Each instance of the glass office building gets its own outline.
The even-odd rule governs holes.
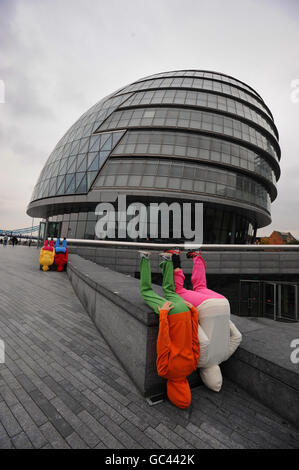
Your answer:
[[[247,84],[227,75],[208,71],[192,70],[182,70],[156,74],[139,80],[102,99],[79,118],[58,143],[45,164],[34,189],[27,211],[30,216],[47,219],[53,235],[59,235],[71,238],[95,238],[95,206],[102,201],[109,201],[110,195],[127,194],[127,203],[142,202],[148,207],[151,202],[203,202],[204,243],[247,243],[253,240],[257,229],[271,223],[270,205],[277,195],[276,183],[280,175],[280,156],[279,137],[271,112],[259,94]],[[174,239],[171,228],[169,239]]]

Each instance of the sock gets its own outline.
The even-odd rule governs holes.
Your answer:
[[[177,268],[181,268],[181,263],[180,256],[175,254],[172,255],[172,260],[174,269]]]

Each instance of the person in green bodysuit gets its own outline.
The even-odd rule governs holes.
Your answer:
[[[179,295],[175,293],[175,288],[173,270],[173,265],[171,259],[165,254],[160,265],[162,270],[163,278],[162,288],[165,298],[162,297],[155,293],[152,288],[149,254],[145,252],[141,252],[140,271],[140,292],[142,297],[155,313],[159,315],[159,330],[157,342],[157,369],[158,375],[167,379],[167,394],[170,401],[175,405],[183,409],[188,407],[191,402],[191,393],[188,381],[186,377],[196,369],[199,357],[198,324],[198,313],[196,308],[189,303],[184,301]]]

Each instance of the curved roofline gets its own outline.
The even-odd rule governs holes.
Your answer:
[[[159,75],[164,73],[181,72],[186,72],[190,71],[195,72],[202,72],[213,73],[227,77],[237,81],[241,83],[252,90],[263,100],[263,99],[255,89],[246,83],[235,77],[218,71],[213,70],[199,69],[180,69],[178,70],[171,70],[151,75]]]
[[[220,75],[235,80],[246,87],[250,89],[254,94],[257,97],[261,100],[263,105],[265,106],[273,120],[274,120],[273,116],[270,110],[261,96],[255,89],[246,83],[235,77],[224,73],[213,70],[195,69],[180,69],[178,70],[170,70],[162,72],[155,73],[141,78],[131,83],[131,84],[136,83],[147,80],[154,76],[162,75],[166,73],[181,72],[197,72],[212,73]],[[221,80],[210,78],[212,80],[221,82]],[[198,77],[189,77],[192,78],[200,78]],[[243,90],[244,88],[239,87]],[[185,75],[182,77],[186,77]],[[230,85],[234,86],[233,84]]]
[[[159,77],[152,78],[148,77],[143,80],[138,81],[127,85],[119,90],[115,96],[123,95],[129,93],[134,93],[142,91],[147,91],[163,89],[176,89],[181,90],[185,89],[194,91],[197,90],[210,92],[214,92],[216,90],[211,90],[203,88],[198,88],[183,86],[185,87],[174,86],[176,87],[162,86],[157,86],[145,89],[136,90],[130,91],[125,91],[129,87],[141,83],[153,80],[159,80]],[[248,91],[248,95],[254,98],[264,107],[265,111],[261,110],[267,116],[266,110],[269,112],[268,116],[273,122],[275,125],[273,116],[268,106],[255,95]],[[207,78],[206,80],[211,80],[222,84],[226,84],[245,93],[246,95],[246,90],[234,84],[229,83],[214,79]],[[218,93],[222,93],[224,95],[229,97],[238,99],[250,104],[258,109],[258,107],[251,103],[247,101],[230,94],[223,92],[216,91]],[[195,78],[191,77],[182,76],[178,78]],[[165,79],[168,77],[164,77]]]
[[[180,91],[182,90],[186,91],[199,92],[215,95],[231,99],[248,107],[254,111],[262,116],[268,123],[273,130],[277,140],[279,143],[279,133],[275,123],[273,119],[263,110],[259,108],[255,105],[243,99],[244,98],[237,97],[221,91],[209,90],[205,89],[193,88],[185,86],[183,87],[170,87],[172,88],[164,86],[160,87],[156,87],[147,89],[133,91],[132,94],[144,93],[149,92],[163,90],[176,90]],[[127,100],[118,107],[117,111],[126,108],[125,104]],[[154,104],[145,104],[139,106],[154,106]],[[197,108],[199,106],[188,105],[188,106]],[[159,106],[166,105],[166,103],[160,103]],[[236,114],[230,113],[235,116],[239,117],[241,116]],[[168,106],[169,104],[176,105],[176,103],[167,103]],[[225,113],[226,111],[221,110]],[[121,93],[118,94],[121,95]]]

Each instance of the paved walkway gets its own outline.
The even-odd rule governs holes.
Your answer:
[[[45,274],[39,270],[37,248],[0,246],[0,339],[5,340],[6,354],[5,364],[0,364],[0,448],[150,448],[181,448],[299,448],[299,432],[274,413],[256,401],[226,379],[221,393],[216,394],[201,386],[192,391],[192,404],[188,411],[179,410],[167,402],[149,407],[92,323],[74,293],[65,273],[50,272]]]

